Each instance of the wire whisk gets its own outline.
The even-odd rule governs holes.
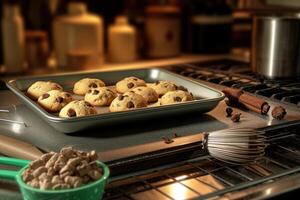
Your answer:
[[[267,146],[267,140],[265,134],[264,136],[264,131],[260,131],[248,128],[237,128],[233,129],[227,129],[208,133],[204,133],[202,137],[202,141],[203,149],[207,150],[210,155],[215,158],[224,162],[235,164],[245,164],[256,161],[263,157],[265,153],[265,149]]]

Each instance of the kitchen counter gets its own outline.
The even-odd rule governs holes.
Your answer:
[[[228,58],[243,59],[233,55],[226,54],[214,55],[188,55],[184,55],[172,58],[141,60],[136,62],[128,63],[104,63],[104,65],[96,68],[91,68],[69,69],[65,69],[53,67],[32,70],[20,75],[1,75],[0,80],[7,81],[19,77],[29,76],[33,76],[49,74],[65,73],[84,72],[106,71],[113,70],[135,69],[138,68],[147,68],[171,65],[189,62],[199,62],[212,60],[219,59]]]

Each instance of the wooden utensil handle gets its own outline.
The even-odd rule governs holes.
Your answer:
[[[40,157],[43,153],[38,149],[34,146],[28,143],[15,139],[14,138],[2,135],[0,135],[0,153],[12,157],[19,158],[27,160],[34,160]]]

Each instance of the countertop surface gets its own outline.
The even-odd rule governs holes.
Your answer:
[[[0,74],[0,80],[9,81],[7,80],[14,79],[20,77],[34,76],[54,74],[61,73],[87,72],[105,71],[116,70],[132,69],[141,68],[146,68],[164,66],[177,64],[189,62],[197,62],[206,61],[225,58],[232,58],[245,60],[247,58],[242,58],[232,55],[227,54],[213,55],[193,55],[187,54],[189,55],[182,55],[177,57],[156,59],[140,60],[130,63],[105,63],[101,66],[94,68],[78,68],[74,69],[66,68],[54,67],[35,69],[30,70],[25,73],[21,74]]]

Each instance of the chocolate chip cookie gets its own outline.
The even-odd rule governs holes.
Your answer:
[[[30,86],[27,91],[27,95],[34,100],[37,100],[40,96],[49,91],[54,90],[62,90],[63,88],[59,84],[49,81],[37,81]]]
[[[38,104],[42,106],[43,108],[49,112],[58,112],[67,104],[73,100],[73,99],[70,93],[65,92],[58,90],[52,90],[50,91],[45,93],[38,98]]]
[[[166,94],[161,97],[160,101],[161,105],[166,105],[176,103],[185,102],[193,100],[193,96],[189,93],[185,91],[179,90],[175,90],[177,91],[170,91],[166,93]]]
[[[165,94],[170,91],[174,91],[177,90],[177,87],[175,83],[168,81],[156,81],[155,83],[147,84],[147,86],[153,88],[159,96],[160,97],[164,95]]]
[[[123,94],[121,94],[116,98],[113,100],[109,108],[111,112],[125,111],[130,110],[137,108],[139,108],[146,107],[147,105],[146,99],[144,99],[141,95],[131,92],[127,92]]]
[[[110,88],[105,87],[101,87],[99,88],[93,88],[88,91],[85,95],[85,100],[94,106],[109,106],[110,104],[116,96],[116,93],[109,89]]]
[[[120,93],[124,93],[134,88],[141,86],[146,86],[146,85],[145,81],[135,77],[127,77],[116,83],[116,90]]]
[[[75,117],[86,116],[90,115],[97,114],[97,112],[95,108],[89,103],[83,100],[74,100],[66,105],[66,106],[62,108],[59,114],[60,117],[68,118]]]
[[[139,86],[141,87],[137,87],[129,91],[131,92],[131,91],[144,97],[148,103],[156,102],[158,99],[158,95],[154,89],[149,87],[143,86]]]
[[[81,95],[85,95],[89,90],[89,89],[102,87],[106,85],[105,84],[102,80],[93,78],[85,78],[80,80],[74,84],[73,92],[76,94]]]

